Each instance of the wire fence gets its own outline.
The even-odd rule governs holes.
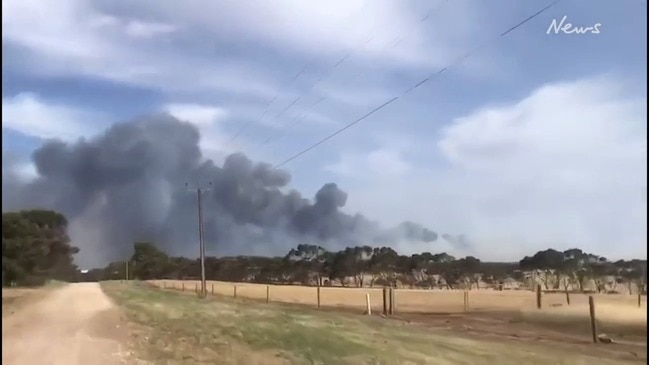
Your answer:
[[[579,332],[590,331],[595,342],[604,333],[612,333],[621,337],[646,337],[647,321],[647,295],[611,294],[590,294],[546,291],[514,290],[501,291],[490,289],[460,290],[375,288],[314,287],[291,285],[276,285],[207,281],[207,295],[271,303],[293,304],[320,309],[335,309],[368,314],[396,315],[400,316],[433,314],[444,315],[508,315],[508,322],[516,321],[572,330]],[[200,291],[200,280],[154,280],[148,282],[158,288],[178,291],[197,296]]]

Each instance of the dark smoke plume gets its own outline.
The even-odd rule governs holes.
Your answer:
[[[253,163],[244,154],[231,154],[220,167],[204,158],[199,147],[199,132],[194,126],[167,116],[158,116],[129,123],[115,124],[98,137],[69,144],[59,141],[49,141],[34,152],[32,158],[39,175],[35,180],[21,184],[3,167],[3,211],[10,209],[48,208],[63,212],[72,223],[71,234],[75,245],[81,246],[80,261],[89,265],[99,265],[128,256],[135,240],[151,240],[171,254],[195,257],[197,237],[196,195],[187,191],[185,182],[212,181],[211,190],[204,195],[205,236],[208,254],[228,255],[241,254],[282,254],[298,243],[317,243],[329,249],[339,249],[350,245],[379,244],[390,245],[396,241],[431,242],[437,239],[436,233],[409,221],[387,231],[359,214],[349,215],[340,211],[347,201],[347,194],[332,183],[325,184],[317,193],[313,201],[304,198],[297,192],[286,188],[290,180],[289,174],[264,163]]]

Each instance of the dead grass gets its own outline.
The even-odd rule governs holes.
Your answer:
[[[202,300],[176,291],[155,289],[145,284],[112,282],[101,284],[106,293],[125,309],[131,319],[149,329],[140,337],[140,349],[155,363],[268,364],[467,364],[487,363],[508,364],[619,364],[642,363],[642,359],[608,359],[604,356],[589,354],[566,347],[545,344],[471,339],[443,329],[432,330],[398,321],[388,321],[381,318],[284,306],[279,304],[237,300],[221,296],[211,296]],[[265,286],[242,284],[237,295],[260,293],[265,299]],[[309,288],[284,287],[295,300],[308,300],[306,296],[295,295]],[[194,287],[186,283],[188,294]],[[348,296],[359,292],[351,289]],[[222,284],[221,289],[232,289]],[[278,288],[275,294],[284,294]],[[339,303],[345,304],[343,295]],[[327,303],[337,303],[335,298]]]
[[[444,313],[463,312],[463,290],[441,290],[397,289],[397,304],[403,311],[415,313],[419,312],[426,313],[435,312]],[[513,291],[471,290],[469,294],[470,308],[475,311],[490,311],[517,310],[536,307],[536,297],[534,292],[519,290]],[[326,306],[343,306],[361,309],[365,308],[365,294],[369,293],[373,304],[376,309],[381,307],[382,296],[380,288],[357,288],[321,287],[321,305]],[[270,285],[270,292],[271,300],[286,303],[293,303],[317,305],[317,288],[311,287],[288,285]],[[237,289],[237,295],[244,298],[255,299],[266,299],[266,284],[239,283],[233,283],[214,281],[208,281],[208,291],[214,290],[214,294],[229,296],[233,296],[235,285]],[[637,308],[637,296],[619,294],[603,295],[595,294],[597,303],[619,305]],[[200,281],[160,280],[149,281],[155,285],[161,287],[181,289],[184,284],[185,290],[194,290]],[[543,307],[562,306],[567,306],[565,293],[549,293],[543,295]],[[588,301],[588,295],[582,294],[570,294],[571,305],[586,305]],[[642,308],[646,307],[646,296],[642,296]]]
[[[589,323],[588,294],[570,294],[570,305],[567,304],[565,293],[552,293],[542,294],[542,310],[536,309],[536,293],[529,291],[513,291],[473,290],[469,293],[469,312],[487,312],[510,313],[514,321],[529,321],[550,326],[568,327],[576,325],[576,329],[584,329],[589,332]],[[602,331],[625,335],[642,336],[646,337],[647,309],[646,296],[642,297],[641,307],[637,306],[637,296],[618,294],[613,295],[595,294],[597,319]],[[463,290],[430,290],[398,289],[395,295],[397,313],[464,313],[463,298]],[[369,292],[373,312],[382,313],[382,288],[341,288],[321,287],[321,306],[345,308],[361,312],[366,309],[365,297]],[[280,285],[270,285],[270,301],[290,304],[317,305],[317,288],[311,287]],[[246,283],[232,283],[208,281],[208,291],[218,295],[233,297],[236,285],[237,297],[265,301],[267,285]],[[167,280],[150,282],[159,288],[180,289],[184,287],[187,292],[193,292],[199,285],[199,281],[178,281]]]

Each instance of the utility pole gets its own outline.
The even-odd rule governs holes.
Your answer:
[[[206,297],[207,293],[206,279],[205,274],[205,253],[204,230],[203,217],[202,200],[202,196],[203,192],[209,191],[211,188],[202,188],[199,184],[196,189],[192,189],[189,191],[196,191],[197,195],[198,220],[199,242],[200,261],[201,269],[201,288],[200,297],[202,298]],[[211,181],[208,186],[212,186]],[[187,188],[189,183],[186,183]]]

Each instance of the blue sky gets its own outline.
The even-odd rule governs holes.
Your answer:
[[[292,186],[311,197],[323,183],[333,181],[350,194],[345,211],[361,212],[388,225],[412,219],[439,232],[468,234],[477,245],[472,253],[486,259],[515,259],[545,247],[567,248],[576,246],[612,257],[646,256],[646,3],[642,0],[565,0],[505,37],[497,36],[546,5],[544,1],[491,0],[411,1],[384,0],[262,1],[157,1],[3,0],[3,31],[2,100],[3,154],[19,156],[25,176],[34,176],[28,155],[47,138],[75,139],[100,134],[109,124],[125,122],[146,114],[167,112],[200,127],[204,154],[218,162],[231,152],[243,152],[256,160],[279,163],[446,66],[452,65],[449,71],[284,167],[293,174]],[[565,17],[577,27],[601,23],[600,34],[546,34],[551,22]],[[396,248],[405,251],[437,249],[414,245]],[[471,56],[458,65],[455,60],[469,52]],[[248,126],[237,139],[232,137],[244,126]],[[298,97],[298,102],[280,113]]]

